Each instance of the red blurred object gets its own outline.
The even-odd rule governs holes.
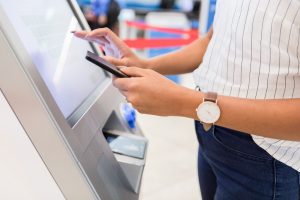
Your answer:
[[[166,38],[159,39],[135,39],[131,40],[129,39],[125,39],[124,41],[129,47],[138,49],[153,48],[160,48],[175,47],[187,45],[194,41],[195,40],[199,37],[198,32],[198,31],[193,29],[191,30],[186,30],[171,28],[167,28],[148,25],[144,23],[140,22],[128,21],[126,22],[128,26],[137,28],[143,30],[151,30],[168,33],[176,34],[180,34],[184,37],[181,39],[164,39]]]
[[[175,47],[187,45],[194,41],[196,39],[192,38],[188,38],[190,39],[142,39],[128,40],[124,40],[124,41],[129,47],[138,49],[153,48],[158,48]]]

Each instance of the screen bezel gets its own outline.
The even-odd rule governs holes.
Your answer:
[[[85,113],[88,109],[97,99],[97,98],[101,92],[104,88],[101,87],[102,84],[99,84],[84,101],[75,109],[71,115],[66,118],[66,119],[71,127],[73,127],[79,122],[80,118],[84,116]],[[86,23],[85,25],[83,22],[81,19],[82,16],[80,16],[78,11],[77,13],[76,10],[75,6],[72,2],[71,0],[67,0],[68,5],[69,5],[71,10],[76,18],[82,30],[90,30]],[[94,53],[95,53],[99,56],[100,55],[102,55],[102,53],[99,48],[97,49],[95,44],[90,42],[89,43],[90,45]],[[105,79],[112,77],[104,70],[102,70],[105,76]]]

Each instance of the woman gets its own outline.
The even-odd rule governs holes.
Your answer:
[[[106,59],[118,66],[126,66],[120,69],[133,78],[114,79],[113,83],[133,106],[142,113],[164,116],[181,116],[195,119],[196,129],[199,142],[199,160],[198,164],[201,193],[204,200],[217,199],[299,199],[300,143],[300,44],[300,0],[218,0],[215,19],[213,27],[206,36],[197,40],[188,46],[176,52],[147,60],[138,57],[116,36],[109,29],[100,29],[89,33],[85,32],[75,32],[76,36],[104,45],[107,55]],[[190,90],[177,85],[165,78],[161,74],[178,74],[191,72],[195,70],[194,75],[197,90]]]

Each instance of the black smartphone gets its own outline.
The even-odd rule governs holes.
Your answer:
[[[105,70],[111,73],[117,77],[120,78],[128,78],[130,77],[118,69],[112,64],[108,62],[94,53],[87,51],[86,59],[91,62]]]

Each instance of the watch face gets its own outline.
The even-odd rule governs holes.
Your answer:
[[[204,123],[211,124],[215,123],[220,117],[220,110],[217,104],[209,101],[208,101],[201,103],[197,110],[197,114],[200,121]]]

